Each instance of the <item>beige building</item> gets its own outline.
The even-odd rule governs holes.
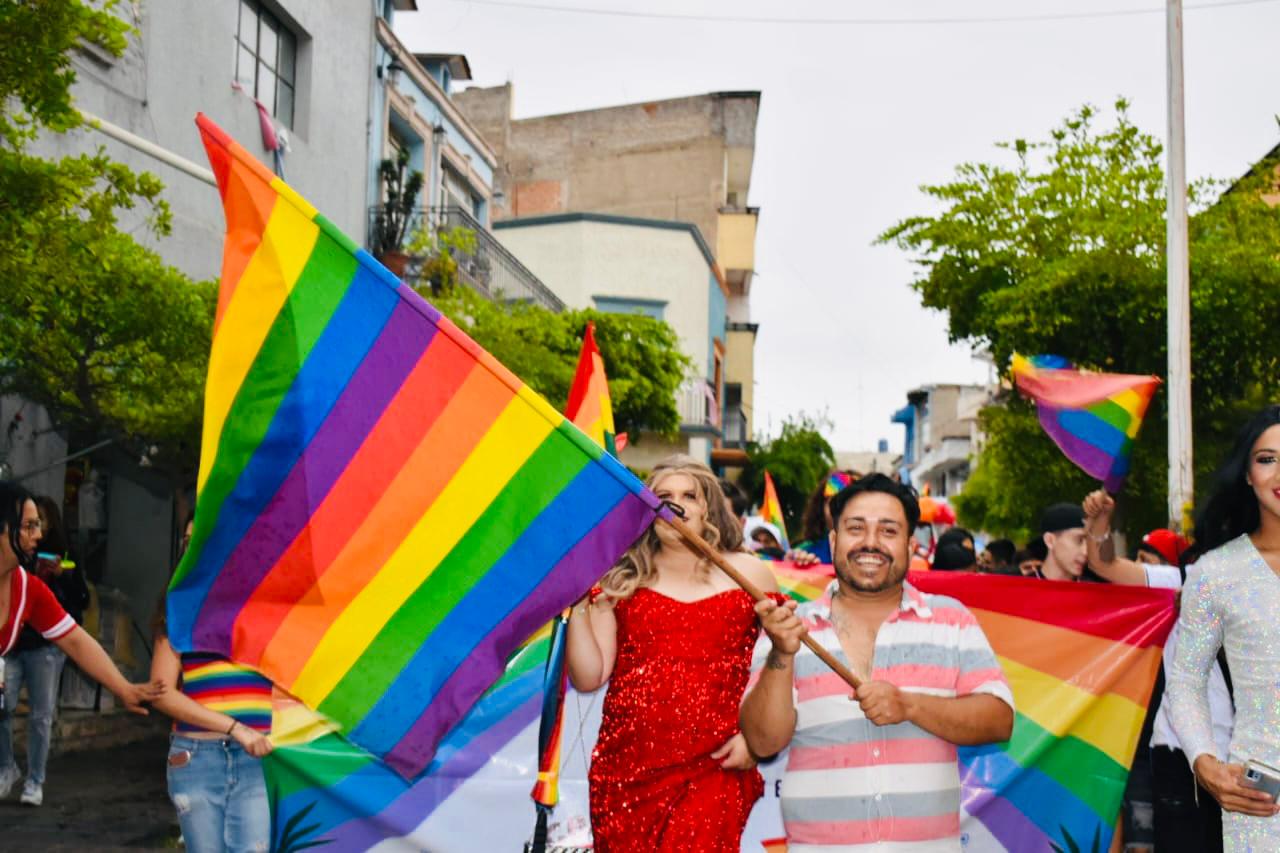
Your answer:
[[[756,324],[752,323],[748,301],[754,272],[754,246],[759,210],[748,205],[760,92],[725,92],[517,120],[512,118],[513,87],[509,84],[491,88],[473,88],[454,94],[454,101],[493,149],[498,162],[493,177],[495,223],[588,212],[630,219],[692,226],[711,257],[715,276],[725,292],[725,324],[711,334],[721,342],[723,369],[709,373],[719,425],[711,440],[713,462],[738,465],[746,459],[741,449],[751,436]],[[562,285],[527,259],[524,245],[516,252],[558,296]],[[587,304],[571,293],[560,296],[569,304]]]
[[[680,390],[676,403],[681,419],[681,438],[676,444],[650,436],[639,436],[620,454],[624,462],[638,469],[648,469],[659,459],[677,450],[708,461],[722,429],[717,389],[723,386],[727,289],[717,271],[714,255],[692,224],[594,213],[564,213],[507,220],[495,224],[497,237],[571,308],[594,308],[601,311],[644,314],[669,323],[676,332],[682,350],[693,364],[692,374]]]
[[[908,405],[893,415],[893,422],[902,423],[907,431],[902,463],[909,470],[911,485],[922,491],[927,486],[934,497],[947,497],[960,493],[970,474],[972,461],[980,453],[983,439],[978,418],[981,409],[991,401],[994,387],[982,385],[938,384],[921,387],[908,393]]]

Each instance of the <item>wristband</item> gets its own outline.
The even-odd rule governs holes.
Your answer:
[[[239,725],[239,720],[233,719],[231,726],[226,730],[226,735],[230,736],[234,730],[237,725]]]

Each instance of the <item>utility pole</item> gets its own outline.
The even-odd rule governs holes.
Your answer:
[[[1192,417],[1190,387],[1190,326],[1188,228],[1186,189],[1184,88],[1183,79],[1183,21],[1181,0],[1167,0],[1167,82],[1168,104],[1167,229],[1167,360],[1168,428],[1168,512],[1171,529],[1182,531],[1184,515],[1193,498]]]

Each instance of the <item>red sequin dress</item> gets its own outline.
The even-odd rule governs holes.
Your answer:
[[[589,774],[590,806],[595,848],[599,853],[651,853],[655,851],[738,852],[741,834],[753,805],[764,791],[759,771],[726,771],[710,755],[738,733],[738,708],[747,685],[758,626],[751,597],[742,590],[730,590],[697,601],[683,602],[643,587],[616,605],[617,657],[604,703],[602,723]]]

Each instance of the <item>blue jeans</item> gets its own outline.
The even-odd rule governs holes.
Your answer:
[[[230,738],[196,739],[175,734],[171,736],[167,775],[169,793],[176,810],[188,853],[242,853],[269,850],[270,814],[261,761],[249,755],[237,742]]]
[[[50,742],[52,722],[56,714],[58,684],[67,657],[57,646],[50,644],[39,648],[13,653],[4,658],[4,680],[5,712],[0,727],[0,769],[15,765],[12,732],[12,715],[17,709],[21,687],[26,683],[30,712],[27,723],[28,779],[36,784],[44,785]]]

